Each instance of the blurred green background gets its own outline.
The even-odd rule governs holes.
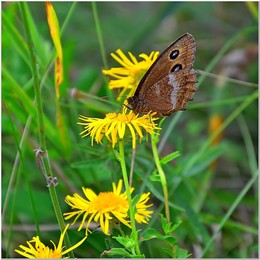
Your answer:
[[[97,2],[96,6],[109,68],[117,65],[109,55],[120,47],[126,54],[129,50],[136,56],[156,50],[162,51],[172,42],[186,32],[192,33],[196,40],[197,49],[194,67],[198,72],[199,90],[185,112],[179,112],[165,120],[160,138],[161,157],[178,149],[182,155],[164,167],[167,177],[173,222],[180,218],[183,222],[175,234],[178,245],[186,249],[195,257],[200,257],[204,249],[209,246],[203,257],[226,258],[246,258],[257,257],[258,217],[258,186],[256,181],[258,140],[258,106],[257,102],[258,72],[258,7],[256,3],[234,2]],[[79,135],[83,128],[77,125],[79,114],[102,118],[106,112],[118,112],[120,105],[115,102],[117,93],[112,93],[106,88],[107,81],[100,71],[104,68],[93,13],[92,4],[87,2],[53,2],[61,29],[64,60],[64,81],[61,87],[61,106],[66,125],[66,146],[62,142],[56,124],[55,94],[52,62],[53,56],[53,46],[46,18],[45,3],[27,3],[31,21],[31,26],[41,81],[48,151],[53,170],[59,181],[57,191],[63,212],[70,210],[64,202],[65,196],[79,190],[82,186],[89,187],[97,192],[111,189],[111,182],[121,178],[119,165],[109,144],[90,146],[90,138],[82,139]],[[32,77],[19,4],[15,2],[2,2],[2,219],[2,257],[18,257],[13,250],[36,235],[35,222],[32,211],[32,200],[27,189],[30,185],[41,230],[42,240],[47,243],[51,240],[58,241],[59,234],[58,227],[44,178],[36,164],[34,150],[39,147]],[[154,168],[151,149],[148,142],[138,145],[136,156],[136,171],[134,175],[135,192],[151,191],[155,210],[163,212],[161,184],[152,182],[149,178]],[[106,248],[103,234],[95,231],[75,253],[77,257],[98,257]],[[222,137],[216,145],[207,145],[210,137],[209,126],[214,117],[224,121],[229,118]],[[147,257],[168,257],[161,249],[164,243],[152,240],[142,244],[141,249]],[[213,243],[208,244],[218,226],[224,220],[224,224]],[[72,230],[72,243],[76,242],[84,235]],[[159,230],[157,214],[151,221],[150,225]],[[126,149],[128,162],[131,157],[130,143]],[[230,209],[232,213],[228,219],[223,218]],[[72,89],[80,91],[73,95]],[[235,208],[230,207],[235,203]]]

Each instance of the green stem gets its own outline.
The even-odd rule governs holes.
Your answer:
[[[167,183],[165,174],[161,166],[159,155],[157,147],[158,139],[159,138],[158,135],[152,134],[151,137],[151,143],[152,147],[153,155],[157,169],[159,174],[160,180],[162,186],[164,198],[165,210],[165,214],[167,222],[168,223],[170,224],[171,222],[170,214],[169,201],[169,196],[167,187]],[[171,244],[172,257],[174,258],[175,256],[175,249],[173,244]]]
[[[43,156],[42,159],[47,176],[53,176],[48,156],[46,143],[45,138],[45,130],[43,118],[43,111],[41,95],[39,80],[37,70],[38,65],[34,51],[35,49],[33,44],[28,18],[27,20],[28,15],[27,14],[28,10],[27,6],[25,2],[21,2],[20,4],[23,21],[25,32],[26,39],[28,48],[33,79],[33,83],[34,87],[36,102],[37,117],[40,147],[45,153],[46,151],[46,156]],[[57,196],[55,187],[51,184],[49,188],[50,195],[54,209],[61,231],[64,231],[65,225]],[[68,250],[71,246],[67,232],[66,232],[64,240],[65,245]],[[70,258],[75,258],[72,251],[68,253]]]
[[[138,237],[138,233],[136,229],[135,220],[135,214],[134,210],[132,206],[132,201],[130,188],[128,180],[127,172],[126,168],[124,152],[124,142],[123,140],[119,140],[119,146],[120,162],[122,173],[126,191],[129,207],[130,219],[132,230],[132,236],[135,242],[135,244],[136,254],[140,256],[141,254],[139,246]]]
[[[95,24],[98,40],[100,48],[102,58],[104,67],[107,68],[108,68],[107,62],[105,49],[104,46],[104,40],[103,40],[101,28],[98,16],[96,2],[92,2],[92,9],[95,22]]]
[[[156,145],[158,141],[158,136],[154,134],[152,135],[151,136],[151,142],[153,154],[155,162],[159,175],[163,191],[164,197],[165,208],[165,212],[166,218],[168,223],[170,223],[170,216],[169,203],[169,199],[167,185],[166,177],[164,172],[161,166],[159,157],[158,150]]]

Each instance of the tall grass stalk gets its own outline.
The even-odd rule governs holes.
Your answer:
[[[218,128],[211,136],[201,147],[198,151],[189,161],[186,165],[183,170],[183,174],[184,176],[189,174],[189,172],[195,164],[199,159],[206,151],[212,142],[226,127],[240,115],[240,113],[254,101],[258,98],[258,91],[255,91],[244,100],[230,115],[223,123],[221,127]]]
[[[215,232],[208,242],[207,243],[201,254],[199,258],[203,258],[204,256],[210,248],[210,247],[214,241],[225,224],[230,217],[241,201],[246,194],[255,182],[258,176],[258,171],[256,170],[253,174],[253,175],[246,185],[245,185],[243,189],[239,194],[233,203],[230,207],[228,211],[223,218],[219,224]]]
[[[35,91],[36,105],[38,125],[38,129],[40,148],[42,151],[46,152],[46,156],[43,156],[42,159],[43,164],[46,171],[47,176],[53,176],[48,155],[45,137],[45,130],[43,118],[43,111],[41,95],[37,66],[38,66],[37,60],[34,52],[34,48],[30,30],[29,23],[27,16],[28,9],[26,3],[22,2],[20,5],[23,21],[26,39],[27,44],[29,53],[30,60],[33,79],[34,91]],[[65,230],[65,225],[60,207],[55,187],[50,184],[49,189],[51,199],[54,209],[61,231]],[[68,250],[71,246],[67,232],[64,239],[65,246]],[[67,254],[72,258],[75,258],[72,251]]]
[[[95,22],[95,26],[97,34],[99,45],[101,53],[102,60],[103,62],[104,68],[108,68],[108,62],[107,64],[106,54],[105,50],[103,37],[102,32],[98,15],[97,10],[97,6],[96,2],[92,2],[92,9]]]

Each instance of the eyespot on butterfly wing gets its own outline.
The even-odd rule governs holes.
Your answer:
[[[196,45],[194,37],[191,34],[187,33],[179,38],[163,51],[157,59],[148,70],[141,80],[133,96],[128,98],[127,101],[134,113],[147,113],[151,111],[157,113],[157,116],[168,116],[180,110],[185,110],[188,102],[192,100],[194,92],[197,92],[196,85],[197,81],[196,72],[193,68],[193,64],[195,59]]]

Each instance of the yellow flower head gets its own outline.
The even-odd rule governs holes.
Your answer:
[[[81,116],[78,118],[83,121],[77,123],[83,125],[85,129],[80,133],[84,137],[89,135],[92,139],[92,146],[95,139],[96,143],[101,143],[103,137],[105,136],[112,144],[113,149],[117,141],[124,138],[126,134],[131,134],[132,140],[132,148],[135,149],[136,147],[136,136],[139,136],[140,142],[144,136],[143,135],[142,130],[145,130],[147,133],[154,134],[156,129],[158,130],[161,129],[155,125],[154,121],[158,119],[151,116],[156,113],[147,114],[141,117],[137,117],[131,110],[129,114],[121,113],[107,113],[104,119],[96,118],[92,118]]]
[[[66,220],[76,216],[76,217],[72,224],[74,224],[79,217],[83,214],[83,218],[78,230],[82,229],[83,225],[86,226],[86,233],[88,230],[88,228],[92,220],[100,224],[101,230],[107,235],[109,235],[109,230],[112,219],[116,219],[123,224],[131,228],[128,215],[129,205],[127,199],[126,191],[122,193],[122,180],[119,180],[118,185],[114,183],[112,184],[113,188],[113,192],[101,192],[97,195],[95,192],[90,189],[86,188],[82,188],[84,194],[86,198],[82,197],[76,193],[72,196],[66,196],[65,201],[74,211],[70,212],[64,214]],[[153,211],[145,210],[153,204],[146,205],[145,203],[149,200],[149,193],[145,193],[147,194],[143,194],[136,205],[137,211],[135,215],[135,218],[138,223],[147,223],[147,222],[151,216],[152,212]],[[131,193],[135,190],[131,187]],[[88,221],[85,225],[85,222],[88,217]]]
[[[79,246],[85,241],[86,237],[83,238],[83,239],[73,246],[63,251],[63,247],[62,246],[65,234],[67,230],[69,225],[67,225],[64,230],[61,234],[58,245],[57,247],[51,239],[51,243],[54,245],[54,249],[50,249],[49,247],[44,245],[40,240],[38,236],[34,237],[33,238],[32,240],[28,241],[27,242],[28,247],[22,245],[18,246],[25,251],[17,250],[16,248],[15,252],[16,252],[23,256],[27,258],[62,258],[62,256],[73,250]]]
[[[127,90],[130,90],[127,96],[133,96],[135,90],[141,79],[145,73],[148,69],[159,56],[159,52],[152,51],[149,56],[143,53],[138,56],[144,60],[138,62],[135,56],[130,52],[128,52],[130,59],[119,49],[118,49],[115,54],[111,52],[111,56],[123,67],[112,68],[108,70],[102,70],[103,74],[113,77],[114,79],[110,80],[109,85],[108,85],[110,89],[117,89],[122,88],[117,100],[121,100]]]

